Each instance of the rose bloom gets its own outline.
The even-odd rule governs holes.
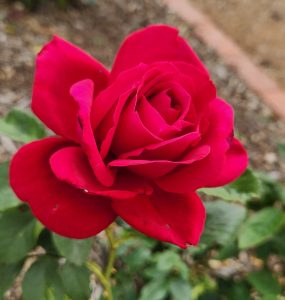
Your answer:
[[[23,146],[13,158],[10,169],[11,186],[19,198],[29,204],[34,215],[49,229],[63,236],[80,239],[95,235],[104,229],[119,216],[135,229],[151,237],[183,247],[198,244],[205,222],[205,209],[195,190],[204,187],[217,187],[231,182],[245,171],[248,161],[246,151],[233,134],[233,111],[230,105],[219,98],[207,71],[195,53],[179,35],[177,30],[168,26],[158,25],[139,30],[127,37],[120,47],[110,73],[101,63],[68,42],[56,37],[42,49],[37,58],[32,100],[32,110],[44,124],[57,134]]]

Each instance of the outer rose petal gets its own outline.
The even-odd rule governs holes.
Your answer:
[[[184,156],[179,161],[159,160],[147,160],[125,159],[120,159],[114,160],[109,163],[110,166],[127,168],[134,172],[147,178],[156,178],[164,175],[168,173],[175,168],[180,165],[190,165],[206,157],[210,152],[210,146],[204,145],[195,148],[191,150]]]
[[[17,152],[12,161],[10,168],[10,183],[17,196],[23,201],[28,202],[35,216],[49,229],[61,235],[72,238],[86,238],[95,235],[108,226],[116,217],[109,200],[98,197],[88,195],[83,192],[76,189],[57,179],[54,175],[49,165],[49,157],[56,151],[63,147],[68,145],[66,141],[58,138],[48,138],[31,143],[23,147]]]
[[[85,78],[89,78],[95,82],[94,97],[100,91],[106,87],[108,82],[108,72],[105,67],[90,56],[82,51],[78,48],[66,41],[55,36],[52,41],[46,45],[38,55],[36,63],[36,70],[34,84],[32,104],[32,108],[36,115],[51,129],[58,134],[67,138],[77,141],[76,127],[77,119],[77,107],[69,93],[70,87],[75,83]]]
[[[76,83],[71,87],[70,92],[74,99],[78,105],[77,124],[78,138],[84,150],[87,154],[90,164],[96,177],[103,185],[110,186],[114,183],[115,178],[115,174],[106,166],[100,154],[97,146],[97,142],[94,137],[93,131],[91,126],[91,122],[90,118],[92,101],[93,97],[94,85],[90,79],[86,79]]]
[[[181,37],[179,37],[177,29],[171,27],[166,25],[153,25],[137,31],[131,34],[125,39],[120,48],[115,59],[109,80],[114,81],[120,73],[141,63],[149,64],[154,62],[165,61],[183,61],[195,65],[204,72],[207,73],[205,68],[195,53]]]
[[[129,198],[133,198],[139,194],[150,193],[152,190],[150,186],[146,184],[143,179],[132,175],[128,175],[124,173],[120,173],[114,185],[110,189],[103,186],[97,181],[94,175],[86,156],[80,147],[72,146],[60,149],[51,156],[50,161],[51,168],[57,178],[66,182],[77,188],[82,190],[86,193],[96,195],[120,199]]]
[[[155,191],[157,192],[149,197],[144,196],[133,199],[121,200],[115,200],[111,202],[114,209],[120,217],[137,230],[149,236],[159,240],[175,244],[182,248],[186,248],[188,244],[196,245],[199,241],[200,236],[203,230],[205,221],[205,209],[200,199],[195,192],[187,195],[182,195],[166,193],[159,191]]]
[[[200,140],[201,136],[198,132],[191,132],[186,134],[172,139],[166,140],[160,143],[154,144],[136,149],[137,150],[131,151],[123,154],[118,158],[122,159],[131,158],[135,159],[150,160],[178,160],[185,151],[185,150],[191,146],[197,145]]]
[[[91,112],[91,116],[92,128],[94,128],[95,138],[101,142],[100,153],[104,159],[108,153],[113,140],[113,137],[117,129],[117,127],[123,111],[129,99],[132,98],[136,90],[136,86],[141,79],[147,68],[146,65],[141,64],[138,66],[121,74],[116,81],[103,91],[94,99]]]
[[[214,178],[212,182],[207,186],[209,187],[213,187],[226,185],[227,184],[238,178],[246,169],[248,165],[248,156],[246,151],[243,146],[238,140],[234,138],[230,148],[227,152],[225,161],[221,172],[218,177]]]
[[[231,106],[222,100],[216,99],[211,102],[208,114],[203,122],[209,121],[209,127],[208,131],[202,139],[200,143],[205,143],[211,147],[211,152],[206,158],[191,165],[176,170],[156,180],[159,187],[169,192],[183,193],[195,190],[202,187],[212,186],[216,186],[215,184],[222,172],[226,159],[226,154],[230,147],[229,138],[233,130],[233,111]],[[234,172],[232,173],[236,174],[239,172]]]
[[[208,75],[202,72],[197,68],[192,65],[181,62],[175,62],[174,65],[178,68],[181,73],[179,77],[179,80],[182,86],[188,91],[192,98],[193,103],[198,114],[202,113],[209,108],[208,107],[211,100],[213,100],[217,97],[216,92],[216,88],[211,79]]]

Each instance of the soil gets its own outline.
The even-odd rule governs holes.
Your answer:
[[[261,66],[273,78],[285,89],[285,0],[260,0],[256,1],[242,0],[188,0],[195,4],[210,16],[215,23],[233,39],[245,50],[250,54],[253,60]]]

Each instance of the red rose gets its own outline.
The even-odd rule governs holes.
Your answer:
[[[111,72],[93,58],[69,43],[57,37],[44,47],[37,59],[32,104],[33,111],[59,137],[51,137],[31,143],[21,148],[13,158],[10,171],[11,185],[20,199],[29,203],[34,214],[45,226],[59,234],[73,238],[85,238],[96,234],[105,228],[119,216],[136,229],[156,239],[173,243],[181,247],[198,243],[205,222],[205,211],[201,201],[195,192],[198,188],[224,185],[237,178],[245,170],[248,161],[246,152],[238,140],[233,137],[233,112],[231,106],[217,97],[215,88],[206,70],[195,53],[179,35],[176,29],[166,26],[151,26],[132,34],[124,41],[117,55]]]

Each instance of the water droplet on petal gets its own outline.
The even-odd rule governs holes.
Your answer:
[[[84,194],[85,193],[87,193],[90,192],[86,189],[83,189]]]

